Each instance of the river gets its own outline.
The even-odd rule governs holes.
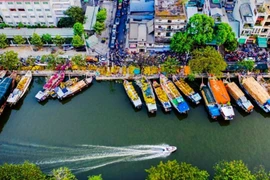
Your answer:
[[[87,89],[66,101],[50,100],[41,104],[36,101],[34,97],[44,84],[44,78],[35,78],[26,97],[13,108],[8,108],[1,117],[0,126],[0,163],[20,163],[26,160],[36,163],[46,172],[61,166],[68,166],[74,171],[79,179],[87,179],[88,175],[102,174],[104,179],[145,179],[146,174],[144,170],[152,165],[156,165],[161,160],[165,161],[175,159],[187,162],[209,171],[213,175],[212,167],[217,161],[226,160],[242,159],[252,169],[260,164],[270,171],[270,119],[270,115],[262,112],[257,106],[252,114],[248,115],[235,107],[236,118],[232,122],[214,121],[209,119],[203,103],[197,106],[193,106],[187,115],[180,115],[175,111],[164,113],[159,105],[157,115],[148,115],[145,105],[140,111],[134,109],[127,96],[121,83],[107,82],[95,82]],[[177,146],[178,150],[169,156],[157,149],[165,144]],[[193,82],[192,86],[198,91],[199,82]]]

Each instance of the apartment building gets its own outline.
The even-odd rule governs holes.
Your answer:
[[[155,39],[155,43],[158,44],[169,44],[170,40],[170,39],[175,33],[184,29],[186,25],[187,19],[184,5],[181,4],[181,1],[177,0],[155,0],[155,12],[154,27],[155,35],[154,33]]]
[[[36,25],[38,24],[50,26],[56,26],[59,19],[65,16],[64,13],[70,6],[77,6],[81,7],[81,3],[80,0],[5,0],[0,1],[0,14],[4,22],[9,25],[15,26],[21,22],[25,25]]]

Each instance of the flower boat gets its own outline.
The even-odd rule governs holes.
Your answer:
[[[139,108],[137,109],[141,108],[142,104],[142,102],[135,89],[131,82],[130,82],[126,80],[124,80],[123,85],[126,92],[129,98],[133,104],[135,108]]]
[[[160,85],[157,81],[153,81],[153,88],[156,94],[156,95],[163,107],[166,112],[171,111],[171,107],[172,109],[170,102],[170,101],[166,94]]]

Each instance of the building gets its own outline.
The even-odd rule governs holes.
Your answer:
[[[155,0],[155,12],[154,27],[155,35],[154,33],[155,39],[155,43],[158,44],[167,44],[167,47],[170,41],[170,39],[175,33],[184,29],[187,21],[185,9],[184,5],[181,4],[181,1],[177,0]]]
[[[14,26],[18,25],[20,22],[26,25],[37,25],[37,24],[49,26],[56,26],[60,18],[65,17],[64,12],[71,6],[77,6],[81,7],[81,3],[80,0],[5,0],[0,2],[0,14],[4,22],[9,25]]]

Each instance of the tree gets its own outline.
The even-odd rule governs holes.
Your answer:
[[[103,180],[102,175],[101,177],[101,173],[100,175],[89,176],[88,179],[89,180]]]
[[[254,170],[254,175],[256,180],[269,180],[270,178],[270,173],[265,171],[265,168],[262,166],[258,166],[260,167],[256,167]]]
[[[167,58],[163,64],[162,65],[164,69],[164,71],[167,75],[176,74],[177,70],[179,66],[179,61],[178,61],[174,58],[169,58],[171,57]]]
[[[74,37],[73,35],[72,43],[73,47],[78,48],[76,47],[80,47],[84,45],[84,41],[79,35],[75,35]]]
[[[83,23],[78,22],[76,23],[75,23],[73,27],[74,32],[74,36],[75,35],[83,36],[82,35],[84,31],[84,28],[82,24]]]
[[[85,56],[84,58],[82,55],[83,54],[77,54],[79,55],[74,55],[71,59],[72,64],[79,66],[85,66],[86,64]]]
[[[19,45],[24,44],[25,44],[26,41],[25,38],[24,38],[20,35],[15,35],[14,37],[13,35],[14,42]]]
[[[218,163],[214,166],[215,173],[214,176],[214,180],[220,180],[229,179],[236,180],[240,179],[250,180],[255,180],[255,176],[251,174],[251,173],[247,166],[240,160],[236,160],[228,162],[226,161],[222,161]]]
[[[192,48],[193,44],[193,40],[190,37],[189,38],[187,33],[179,32],[175,34],[174,34],[171,40],[170,48],[175,52],[180,53],[189,52]]]
[[[240,67],[240,69],[251,71],[254,69],[255,63],[254,61],[250,60],[243,60],[238,62],[237,61],[237,65],[241,66]]]
[[[16,68],[18,66],[19,62],[18,53],[17,53],[13,51],[5,51],[4,53],[0,55],[0,63],[5,69],[12,70]]]
[[[101,10],[97,13],[96,20],[102,23],[103,22],[105,21],[107,16],[107,12],[105,8],[101,8],[103,9],[99,9]]]
[[[73,27],[74,23],[75,23],[73,19],[70,17],[63,17],[58,21],[57,26],[58,27],[60,28],[65,27]]]
[[[42,37],[42,42],[48,44],[52,42],[52,38],[50,34],[46,33],[47,34],[43,34]]]
[[[30,180],[37,180],[37,179],[41,180],[45,180],[45,176],[42,172],[39,167],[34,164],[27,162],[22,163],[24,164],[16,164],[18,165],[12,164],[8,164],[6,163],[0,166],[0,179],[4,179],[9,180],[13,179]]]
[[[7,39],[6,35],[2,33],[1,35],[0,33],[0,48],[6,48],[8,46]]]
[[[155,167],[152,166],[150,169],[144,170],[148,173],[147,180],[173,180],[177,179],[178,180],[192,179],[201,180],[207,180],[209,175],[207,171],[201,170],[196,167],[191,165],[191,164],[184,163],[184,162],[180,164],[175,160],[172,161],[169,161],[165,163],[162,162],[162,161]]]
[[[207,42],[211,42],[213,40],[214,30],[214,19],[211,17],[204,14],[195,14],[190,18],[188,23],[187,26],[187,32],[197,45],[203,45],[207,43]]]
[[[105,24],[97,21],[93,28],[94,28],[94,29],[97,34],[101,34],[101,33],[105,28]]]
[[[221,45],[225,43],[226,41],[228,42],[232,42],[235,38],[235,33],[233,31],[231,27],[228,23],[223,23],[223,22],[219,24],[218,24],[216,28],[215,35],[216,38],[215,38],[217,42],[217,45]]]
[[[61,167],[57,169],[54,169],[52,173],[53,173],[53,178],[52,176],[51,180],[77,180],[77,179],[71,172],[67,167]]]
[[[72,6],[64,12],[64,14],[71,18],[73,23],[72,25],[73,27],[74,23],[79,22],[83,24],[84,23],[85,15],[84,17],[84,12],[82,8],[77,6]]]
[[[62,36],[58,35],[57,34],[53,40],[53,43],[57,45],[56,46],[60,47],[61,45],[62,47],[62,43],[63,44],[65,40]]]
[[[193,73],[210,73],[215,75],[219,75],[226,69],[227,65],[220,53],[212,47],[208,46],[207,47],[198,49],[196,49],[193,51],[192,52],[192,58],[189,62],[189,64],[190,68]]]
[[[33,34],[31,38],[31,43],[36,46],[38,47],[42,47],[43,45],[42,39],[41,38],[38,34],[34,33]]]
[[[224,46],[227,51],[235,51],[237,49],[238,45],[238,41],[235,39],[232,41],[226,41],[224,44]]]
[[[19,22],[18,27],[19,28],[23,28],[24,26],[25,25],[21,22]]]

